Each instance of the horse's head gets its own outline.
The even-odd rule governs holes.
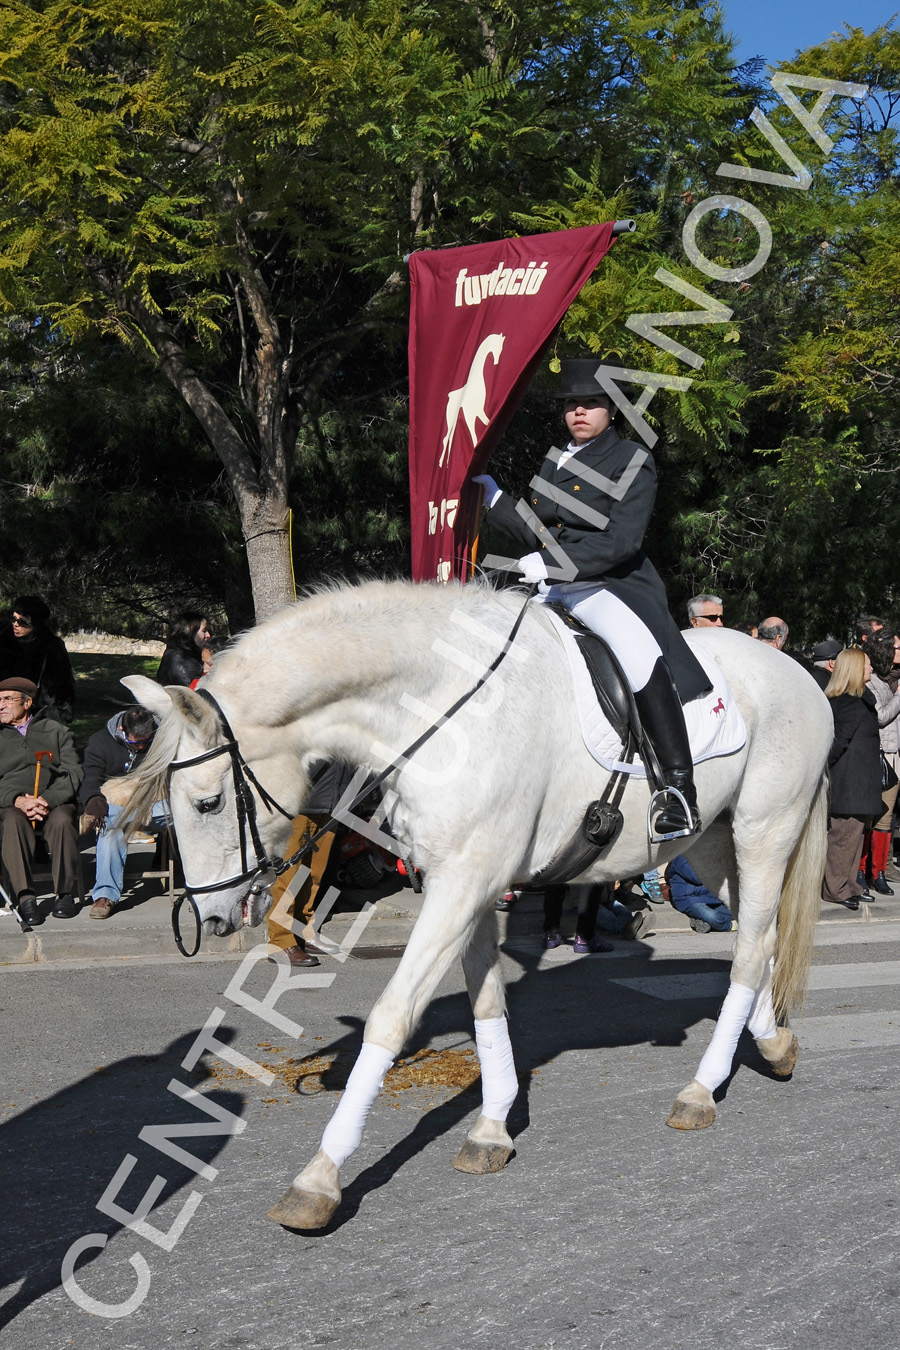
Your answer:
[[[159,728],[143,764],[124,778],[113,780],[110,790],[125,808],[121,819],[126,828],[139,828],[157,802],[168,798],[188,886],[206,933],[223,936],[244,926],[260,924],[271,904],[258,852],[269,858],[282,850],[290,830],[290,819],[265,804],[236,766],[234,750],[214,708],[196,692],[183,687],[163,687],[144,676],[131,676],[122,681],[142,704],[159,718]],[[261,784],[288,811],[295,814],[308,783],[285,728],[253,727],[252,748],[241,746],[259,772]],[[246,811],[240,808],[243,793]]]

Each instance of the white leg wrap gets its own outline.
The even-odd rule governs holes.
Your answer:
[[[483,1105],[481,1114],[491,1120],[504,1122],[518,1092],[518,1082],[509,1035],[507,1019],[503,1016],[490,1019],[475,1019],[476,1045],[481,1068]]]
[[[754,991],[732,982],[719,1015],[711,1042],[702,1059],[695,1078],[712,1093],[730,1074],[737,1042],[746,1023],[754,1000]]]
[[[339,1169],[359,1145],[369,1111],[382,1086],[385,1075],[393,1063],[394,1056],[385,1049],[372,1043],[364,1042],[337,1108],[323,1135],[321,1148]]]
[[[768,970],[754,998],[747,1021],[747,1027],[751,1035],[756,1039],[770,1039],[776,1035],[777,1029],[773,1008],[770,972],[775,963],[771,959]]]

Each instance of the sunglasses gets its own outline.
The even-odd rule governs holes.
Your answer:
[[[698,619],[700,619],[710,623],[724,623],[724,618],[723,614],[700,614],[695,616]]]
[[[12,616],[12,623],[17,626],[29,628],[33,626],[30,617],[13,613]]]

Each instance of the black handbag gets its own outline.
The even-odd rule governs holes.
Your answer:
[[[880,752],[881,764],[881,784],[883,792],[890,790],[897,785],[900,780],[897,774],[883,751]]]

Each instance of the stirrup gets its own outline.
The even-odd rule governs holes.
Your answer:
[[[652,845],[694,835],[699,827],[699,818],[695,818],[683,793],[676,787],[668,785],[655,791],[652,795],[648,805],[647,818],[648,839]],[[663,810],[666,804],[666,799],[673,795],[683,808],[686,820],[690,823],[687,828],[661,834],[655,832],[652,821],[654,812]]]

